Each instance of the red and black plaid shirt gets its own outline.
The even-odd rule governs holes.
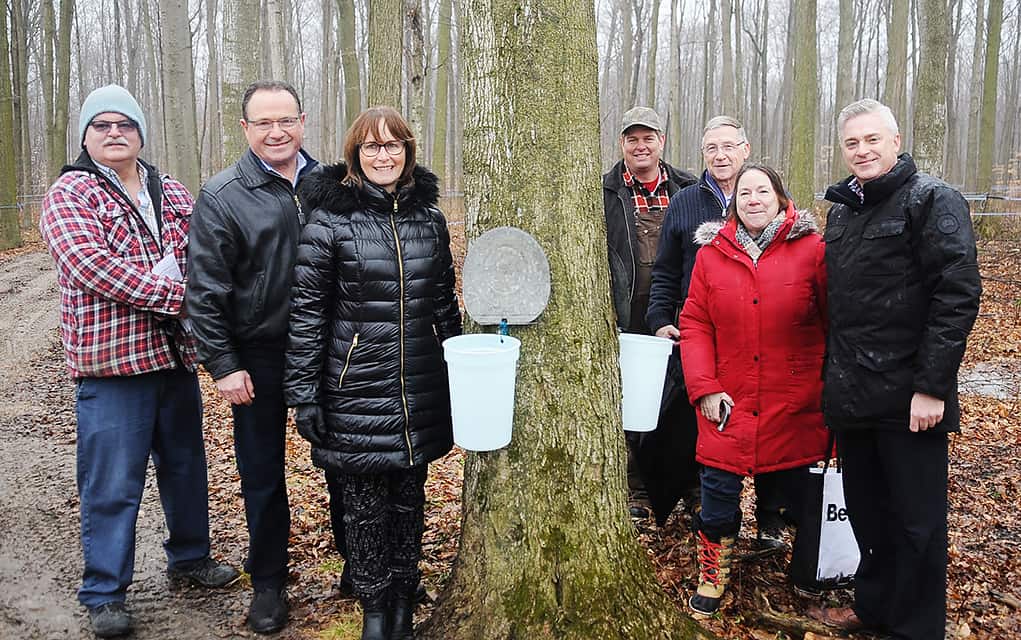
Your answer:
[[[624,183],[632,189],[636,218],[648,213],[651,208],[664,210],[668,207],[670,197],[667,190],[668,176],[665,168],[660,164],[660,173],[654,190],[650,192],[630,171],[625,164],[623,175]]]
[[[69,373],[73,378],[123,376],[175,368],[179,357],[183,365],[194,370],[195,340],[183,331],[179,322],[172,321],[183,305],[184,284],[151,272],[162,256],[160,247],[138,214],[108,185],[106,179],[88,171],[71,171],[63,174],[45,195],[40,222],[41,235],[56,263],[61,296],[61,330]],[[187,234],[193,199],[182,184],[164,175],[161,179],[161,245],[174,254],[182,274],[186,274]]]

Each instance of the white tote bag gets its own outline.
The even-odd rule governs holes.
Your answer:
[[[810,472],[823,474],[823,486],[821,510],[820,538],[816,579],[821,582],[846,582],[853,578],[859,564],[860,556],[855,537],[846,511],[841,470],[828,466],[824,469],[812,468]]]

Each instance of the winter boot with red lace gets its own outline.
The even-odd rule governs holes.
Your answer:
[[[697,544],[700,576],[697,591],[688,600],[689,607],[696,613],[708,616],[713,614],[719,609],[721,601],[730,578],[732,560],[739,524],[724,531],[714,530],[703,525],[697,514],[694,521],[697,526],[695,534]]]

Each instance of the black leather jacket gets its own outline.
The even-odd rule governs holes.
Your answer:
[[[189,235],[188,262],[189,279],[186,292],[186,309],[197,337],[199,360],[215,380],[242,369],[239,352],[248,348],[279,348],[282,352],[285,347],[292,271],[301,230],[307,214],[289,181],[266,171],[258,157],[249,149],[235,164],[210,179],[202,188],[194,207]],[[318,163],[305,154],[306,164],[299,179],[303,179],[318,168]]]
[[[960,430],[956,375],[965,351],[966,340],[978,313],[981,286],[969,208],[961,194],[942,181],[918,172],[911,157],[904,153],[888,174],[863,184],[864,201],[849,187],[849,178],[829,188],[825,198],[835,203],[829,211],[825,233],[830,327],[824,369],[824,410],[828,427],[838,430],[858,428],[908,430],[911,395],[918,392],[945,400],[944,418],[934,429],[945,432]]]
[[[287,405],[318,403],[322,406],[329,435],[311,451],[314,464],[326,469],[350,473],[375,473],[421,465],[444,455],[452,446],[449,389],[440,341],[462,333],[447,226],[437,206],[437,177],[420,166],[413,171],[414,184],[398,190],[395,197],[369,182],[360,188],[342,184],[346,166],[334,165],[303,183],[300,190],[315,209],[303,232],[294,274],[284,388]]]

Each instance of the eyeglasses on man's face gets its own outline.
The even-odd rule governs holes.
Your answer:
[[[406,142],[401,140],[394,140],[383,143],[371,142],[360,143],[359,148],[361,153],[367,157],[374,157],[378,155],[381,150],[385,150],[389,156],[394,156],[398,155],[404,151],[406,147]]]
[[[744,144],[744,141],[734,143],[724,143],[720,145],[712,144],[702,147],[702,151],[704,155],[712,157],[721,152],[727,155],[733,154],[736,151]]]
[[[129,133],[137,131],[138,127],[136,123],[130,120],[112,121],[93,120],[90,125],[95,131],[101,134],[107,134],[114,128],[123,133]]]
[[[299,124],[301,120],[300,116],[298,117],[287,117],[273,120],[271,119],[266,119],[254,121],[248,121],[249,126],[253,127],[257,131],[261,133],[268,133],[277,125],[282,131],[290,131],[296,128]]]

